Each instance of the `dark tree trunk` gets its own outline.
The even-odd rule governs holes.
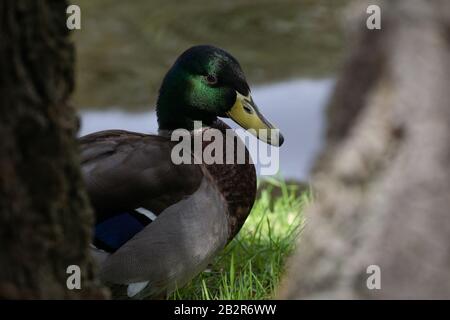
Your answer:
[[[2,0],[0,4],[0,184],[0,298],[77,298],[102,297],[102,291],[95,288],[93,280],[93,267],[90,261],[88,249],[91,235],[92,214],[81,181],[75,136],[77,128],[75,113],[66,103],[74,87],[74,49],[69,37],[69,31],[66,27],[66,1]],[[68,265],[77,264],[81,269],[81,290],[69,290],[66,285]]]

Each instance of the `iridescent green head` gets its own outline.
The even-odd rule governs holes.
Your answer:
[[[229,117],[246,129],[275,129],[260,113],[250,94],[250,89],[238,61],[224,50],[212,46],[202,45],[190,48],[179,57],[166,75],[161,86],[157,103],[157,113],[159,128],[163,130],[174,130],[182,127],[191,131],[194,127],[194,121],[201,121],[205,125],[210,125],[219,117]],[[281,145],[283,139],[280,133],[278,141],[270,141],[264,138],[266,142],[276,145]]]

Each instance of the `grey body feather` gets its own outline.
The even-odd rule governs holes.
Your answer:
[[[199,188],[194,194],[164,210],[157,219],[137,234],[117,251],[106,259],[101,266],[100,277],[104,282],[114,284],[130,284],[148,281],[148,285],[133,298],[156,296],[172,291],[176,286],[180,287],[206,267],[213,257],[226,245],[229,234],[227,216],[227,208],[214,184],[205,177]]]

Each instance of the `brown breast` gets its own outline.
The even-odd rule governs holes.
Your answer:
[[[204,165],[216,183],[221,193],[224,197],[228,205],[229,210],[230,232],[229,241],[238,233],[244,223],[250,212],[254,203],[256,194],[256,170],[249,153],[242,140],[233,132],[229,132],[227,137],[226,130],[231,128],[219,119],[210,127],[219,130],[222,134],[223,142],[222,164],[218,163]],[[226,164],[227,156],[230,158],[230,151],[233,152],[233,164]],[[211,141],[203,141],[203,152],[208,145],[214,141],[214,137]],[[237,163],[239,150],[243,150],[244,156],[241,155],[241,163]],[[203,130],[203,134],[211,129],[207,128]]]

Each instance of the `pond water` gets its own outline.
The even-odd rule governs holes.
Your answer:
[[[257,87],[252,90],[252,95],[262,114],[279,128],[284,136],[285,142],[279,151],[280,155],[279,175],[287,179],[294,179],[302,181],[307,181],[315,157],[322,146],[324,126],[324,110],[335,81],[328,78],[315,80],[307,79],[300,79]],[[146,133],[157,133],[156,115],[154,111],[142,112],[130,112],[122,111],[118,106],[104,110],[87,110],[81,111],[81,123],[80,136],[97,131],[109,129],[121,129]],[[233,128],[238,127],[232,121],[224,119]],[[252,154],[252,159],[257,159],[256,155]],[[258,170],[260,166],[256,162]]]

